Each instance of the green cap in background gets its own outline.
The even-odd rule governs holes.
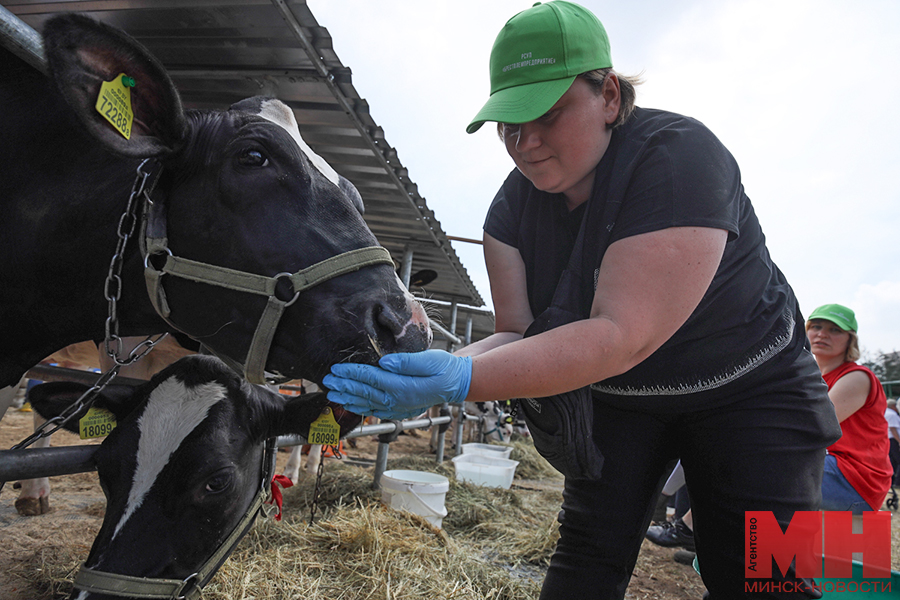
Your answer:
[[[570,87],[576,76],[589,71],[612,67],[609,42],[604,27],[593,13],[580,5],[562,0],[555,0],[544,4],[538,3],[512,17],[497,36],[491,53],[490,64],[491,96],[467,128],[467,133],[474,133],[487,121],[510,123],[524,123],[536,119],[548,111]]]
[[[830,321],[834,323],[843,330],[857,332],[858,328],[855,313],[850,309],[844,306],[837,304],[826,304],[815,309],[808,318],[808,320],[818,319],[822,319]]]

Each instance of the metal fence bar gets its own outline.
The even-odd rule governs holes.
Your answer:
[[[4,7],[0,5],[0,45],[6,48],[33,67],[46,74],[48,70],[41,36],[33,29]]]
[[[47,477],[94,471],[96,467],[93,461],[93,455],[100,444],[54,447],[48,448],[34,448],[0,451],[0,481],[12,481],[42,477]],[[367,435],[389,434],[410,429],[424,428],[450,422],[450,416],[428,418],[398,422],[391,422],[362,426],[355,429],[344,437],[359,437]],[[292,446],[308,443],[302,436],[280,436],[275,444],[279,447]]]
[[[390,444],[401,431],[424,428],[451,422],[452,418],[448,416],[428,417],[413,420],[401,421],[387,421],[377,424],[359,426],[347,434],[343,439],[374,435],[380,436],[376,457],[373,485],[376,489],[380,486],[380,479],[386,469]],[[308,443],[306,439],[299,435],[279,436],[276,442],[276,447],[285,447],[301,445]]]
[[[91,371],[79,370],[60,367],[49,365],[42,365],[38,364],[27,371],[26,378],[29,379],[44,382],[64,381],[84,384],[89,386],[93,386],[102,374]],[[139,386],[148,382],[145,380],[121,376],[116,376],[115,383],[124,385]]]
[[[93,460],[93,456],[99,445],[94,445],[36,448],[0,451],[0,482],[55,476],[94,471],[96,467]]]

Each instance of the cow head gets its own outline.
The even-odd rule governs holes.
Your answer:
[[[180,359],[141,387],[108,386],[93,405],[114,412],[118,424],[93,455],[107,503],[105,518],[84,566],[92,570],[141,577],[183,580],[198,570],[240,522],[262,484],[264,440],[286,434],[308,435],[310,425],[328,404],[323,393],[289,398],[243,381],[215,357],[196,355]],[[35,409],[48,419],[56,415],[87,388],[77,383],[50,383],[35,387],[29,397]],[[342,435],[357,425],[360,418],[335,408]],[[72,595],[82,600],[95,596],[76,592]]]
[[[164,68],[146,49],[122,31],[70,13],[49,20],[43,32],[50,70],[63,96],[91,135],[110,151],[129,159],[155,157],[163,166],[152,201],[166,205],[166,251],[189,260],[266,277],[295,272],[351,250],[378,245],[362,216],[363,203],[355,187],[312,151],[302,139],[291,108],[272,98],[255,98],[239,102],[226,111],[184,111],[178,93]],[[333,363],[348,359],[374,364],[380,353],[424,350],[431,342],[431,333],[425,312],[402,285],[390,264],[376,264],[334,278],[299,294],[278,322],[265,370],[286,377],[320,381]],[[162,277],[169,324],[231,359],[243,363],[267,302],[266,298],[193,280],[166,275]],[[134,117],[129,139],[111,126],[95,107],[102,83],[118,79],[121,73],[135,81],[130,91]],[[293,290],[280,290],[283,300],[291,299]]]

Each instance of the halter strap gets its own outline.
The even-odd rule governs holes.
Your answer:
[[[162,199],[151,200],[149,191],[145,196],[142,224],[141,247],[145,265],[145,279],[151,302],[159,315],[176,328],[169,318],[171,312],[162,282],[163,274],[246,293],[269,297],[261,315],[242,367],[245,378],[252,383],[266,384],[265,367],[274,335],[285,309],[297,299],[300,293],[331,279],[370,266],[382,264],[395,265],[389,251],[380,245],[351,250],[326,259],[294,273],[281,273],[271,277],[245,272],[174,256],[168,247],[165,204]],[[277,284],[286,278],[290,283],[294,294],[290,300],[280,300],[275,293]],[[151,260],[152,255],[166,255],[163,266],[157,269]],[[236,361],[225,361],[234,366]]]

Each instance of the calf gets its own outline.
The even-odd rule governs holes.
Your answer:
[[[121,367],[118,374],[134,379],[148,380],[155,374],[178,359],[193,353],[180,345],[172,336],[166,336],[153,350],[137,362]],[[107,370],[113,366],[111,359],[92,342],[84,342],[68,346],[48,357],[43,362],[66,368]],[[18,513],[24,516],[36,516],[49,512],[50,480],[46,477],[20,481],[20,492],[14,504]],[[123,349],[127,353],[143,341],[143,337],[123,338]],[[50,448],[50,436],[39,438],[32,446],[34,448]],[[34,412],[33,421],[36,429],[46,422],[39,412]]]
[[[308,436],[310,425],[328,405],[334,412],[343,436],[359,423],[360,418],[328,403],[323,393],[286,398],[261,386],[249,385],[215,357],[196,355],[181,359],[138,388],[109,385],[94,404],[114,412],[118,424],[93,455],[107,502],[104,520],[76,585],[98,571],[136,577],[182,581],[198,571],[241,521],[264,480],[264,441],[279,435],[296,434]],[[50,419],[87,388],[74,383],[50,383],[35,387],[31,398],[35,409]],[[107,597],[78,589],[70,597],[82,600]],[[191,581],[186,591],[207,581]]]

